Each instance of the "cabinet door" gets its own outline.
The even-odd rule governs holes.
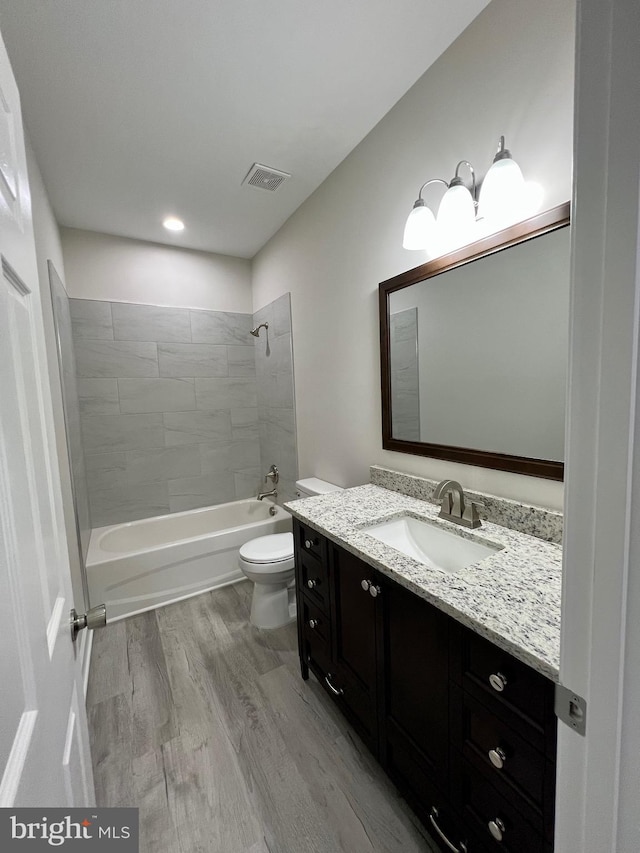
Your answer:
[[[397,758],[402,754],[411,754],[422,770],[445,791],[447,787],[449,733],[448,728],[449,695],[448,684],[449,642],[449,618],[422,599],[393,582],[386,582],[380,599],[383,610],[384,662],[383,671],[382,714],[384,730],[382,759],[391,774],[402,777],[407,775]],[[411,786],[411,778],[406,778],[405,782]]]
[[[375,570],[351,554],[335,546],[331,550],[333,632],[332,633],[334,670],[331,674],[329,686],[339,692],[347,714],[359,733],[373,751],[377,754],[377,625],[379,610],[379,597],[370,595],[369,586],[372,582],[376,589],[379,582]]]

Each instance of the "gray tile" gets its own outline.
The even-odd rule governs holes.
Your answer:
[[[257,407],[257,396],[256,379],[248,377],[231,378],[195,379],[197,406],[199,410],[213,411],[221,409],[244,408]]]
[[[258,420],[258,408],[240,408],[231,410],[232,437],[239,440],[246,439],[259,439]]]
[[[78,378],[77,387],[81,414],[86,415],[115,414],[120,413],[117,380],[115,379],[90,379]]]
[[[219,472],[198,477],[171,479],[168,484],[170,511],[176,512],[235,500],[235,481],[233,472]]]
[[[69,299],[69,307],[73,330],[74,340],[87,339],[96,339],[113,340],[114,336],[110,303],[100,301],[77,299]]]
[[[83,441],[86,454],[164,447],[164,428],[161,414],[143,414],[137,415],[121,414],[119,415],[91,416],[83,417],[82,422]]]
[[[202,462],[202,470],[203,474],[227,471],[239,471],[261,466],[259,441],[253,440],[245,441],[217,442],[200,445]]]
[[[188,309],[170,308],[148,305],[139,305],[117,302],[113,302],[112,307],[114,337],[116,340],[133,341],[168,342],[191,342],[190,322]]]
[[[237,345],[252,345],[254,340],[250,333],[252,326],[252,314],[212,311],[190,311],[191,321],[192,341],[201,343]]]
[[[270,304],[273,319],[269,331],[273,333],[273,338],[277,338],[285,334],[291,333],[292,324],[291,323],[291,293],[285,293]]]
[[[227,357],[227,347],[203,344],[158,344],[159,374],[164,377],[225,377],[229,375],[229,369]],[[243,346],[232,349],[245,349]]]
[[[164,414],[165,442],[167,447],[193,444],[232,439],[232,417],[227,410],[215,412],[207,412],[201,411],[168,413]],[[248,436],[234,436],[233,437],[243,438]]]
[[[227,347],[228,359],[228,373],[230,377],[245,376],[254,376],[256,372],[254,346],[251,345],[247,346],[231,346]]]
[[[196,405],[194,383],[193,379],[176,379],[157,378],[153,379],[119,379],[118,383],[120,402],[120,408],[123,413],[170,412],[176,411],[181,412],[194,410]]]
[[[201,472],[201,462],[200,455],[197,445],[190,446],[156,449],[141,451],[130,451],[126,453],[126,466],[125,479],[127,483],[134,484],[152,482],[183,477],[198,476]]]
[[[260,468],[254,468],[248,470],[234,473],[235,491],[236,500],[240,500],[256,496],[260,491],[263,485],[263,476]]]
[[[114,468],[124,468],[126,464],[125,452],[108,452],[97,454],[87,454],[85,458],[86,460],[86,468],[87,472],[106,470]]]
[[[120,454],[100,454],[105,457],[113,457],[111,466],[108,458],[104,460],[99,468],[95,468],[87,474],[91,492],[107,489],[119,488],[125,491],[129,487],[133,487],[147,483],[159,482],[179,477],[198,476],[201,472],[201,462],[198,447],[192,446],[132,451]]]
[[[159,482],[139,485],[95,490],[90,491],[90,501],[92,524],[97,527],[161,515],[169,513],[169,501],[166,482]]]
[[[413,341],[414,347],[417,339],[417,308],[414,307],[390,314],[390,334],[392,343],[402,341]]]
[[[75,345],[76,357],[76,370],[79,377],[91,378],[158,377],[157,349],[155,343],[85,340],[77,340]]]
[[[123,486],[125,478],[126,466],[126,456],[124,452],[115,452],[86,456],[87,468],[87,481],[89,490],[94,491]]]

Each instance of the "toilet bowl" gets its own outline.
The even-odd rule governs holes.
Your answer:
[[[239,567],[246,577],[254,583],[250,621],[256,627],[264,629],[278,628],[296,619],[294,584],[294,546],[292,533],[270,534],[245,543],[240,549],[238,561]]]
[[[238,566],[245,576],[254,583],[250,621],[256,628],[271,629],[281,627],[295,620],[296,616],[295,587],[294,539],[292,533],[266,535],[249,541],[239,549]],[[296,481],[296,497],[310,497],[341,490],[338,486],[316,478],[310,478]]]

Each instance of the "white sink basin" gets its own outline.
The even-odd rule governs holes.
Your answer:
[[[402,516],[362,529],[362,531],[408,556],[428,566],[447,572],[455,572],[463,570],[473,564],[477,563],[501,550],[502,546],[486,544],[465,538],[435,524],[408,516]]]

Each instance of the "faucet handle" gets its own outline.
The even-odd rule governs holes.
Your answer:
[[[481,521],[476,508],[485,508],[485,504],[478,501],[473,501],[469,499],[466,503],[462,517],[469,527],[474,528],[481,526]]]

